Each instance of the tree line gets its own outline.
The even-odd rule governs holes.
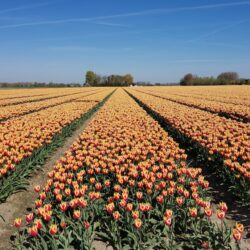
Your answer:
[[[116,75],[114,74],[106,76],[102,76],[92,71],[87,71],[85,77],[85,85],[92,86],[128,86],[132,85],[134,80],[132,75],[131,74],[121,75]]]
[[[236,72],[224,72],[220,74],[215,78],[216,77],[200,77],[196,75],[194,75],[190,73],[186,74],[182,79],[181,78],[180,85],[186,86],[209,85],[237,85],[250,84],[250,79],[240,79],[238,73]]]
[[[51,83],[39,82],[18,82],[12,83],[0,82],[0,88],[57,88],[74,87],[81,87],[81,84],[79,83],[67,83],[69,84],[63,83],[57,83],[49,82]]]

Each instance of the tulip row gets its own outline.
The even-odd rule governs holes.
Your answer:
[[[81,91],[77,90],[74,89],[74,91],[70,90],[59,90],[55,91],[54,89],[51,91],[46,90],[46,92],[40,90],[40,89],[35,92],[24,94],[24,93],[17,95],[13,95],[13,94],[2,97],[1,95],[0,101],[0,105],[1,107],[11,105],[15,105],[23,103],[38,101],[51,98],[58,97],[65,95],[65,96],[71,94],[76,93]],[[2,92],[4,91],[0,91],[0,94],[4,93]]]
[[[23,115],[28,114],[32,112],[36,112],[44,109],[60,105],[61,104],[75,101],[75,100],[84,98],[84,96],[86,96],[94,94],[104,90],[100,90],[91,92],[85,90],[79,93],[64,96],[60,97],[48,98],[50,99],[34,102],[22,103],[17,105],[5,106],[0,108],[0,121]]]
[[[21,102],[21,98],[28,101],[29,97],[30,99],[34,99],[39,98],[37,99],[43,98],[47,96],[54,96],[67,94],[71,94],[77,92],[81,92],[86,91],[82,88],[43,88],[35,89],[26,89],[25,90],[21,89],[1,89],[0,92],[1,95],[0,100],[0,104],[2,104],[2,101],[11,101],[15,102],[16,100]],[[88,90],[93,90],[98,88],[88,88]]]
[[[206,149],[210,159],[218,154],[222,157],[224,164],[224,168],[230,176],[232,184],[236,187],[244,190],[246,196],[249,189],[250,171],[250,123],[243,123],[227,119],[208,112],[193,108],[150,95],[133,90],[128,91],[150,109],[152,110],[174,128],[180,132],[185,136],[192,139],[194,141],[198,142],[201,147]]]
[[[220,227],[210,221],[213,213],[209,198],[205,195],[209,184],[201,174],[201,169],[188,167],[185,160],[187,156],[174,140],[130,97],[119,88],[98,112],[94,118],[72,146],[56,164],[48,175],[48,179],[43,189],[39,186],[35,186],[35,191],[40,194],[35,202],[35,211],[25,216],[26,226],[22,226],[22,219],[17,218],[13,224],[20,230],[15,245],[18,248],[24,247],[34,249],[90,249],[95,238],[102,239],[118,249],[180,249],[187,247],[194,249],[210,248],[217,249],[228,249],[231,239],[231,230],[226,226],[224,218],[228,209],[225,203],[220,203],[216,214],[221,223]],[[234,238],[239,242],[243,233],[243,225],[237,224],[234,233]]]
[[[51,98],[69,95],[76,93],[81,93],[79,92],[85,93],[89,91],[93,91],[98,89],[96,88],[90,88],[86,89],[80,88],[60,88],[62,89],[54,88],[47,88],[43,89],[35,89],[17,90],[19,89],[11,90],[0,90],[0,105],[1,107],[10,105],[14,105],[29,102],[38,101]]]
[[[192,107],[197,108],[214,113],[217,113],[222,115],[228,118],[235,119],[241,121],[243,121],[250,122],[250,106],[238,105],[230,103],[225,103],[221,102],[202,99],[198,99],[192,96],[191,97],[185,96],[186,97],[178,96],[174,96],[170,94],[168,94],[168,89],[158,90],[154,90],[150,91],[146,89],[141,92],[149,93],[155,96],[159,97],[182,104]]]
[[[250,106],[250,102],[249,98],[250,94],[250,90],[249,86],[198,86],[200,87],[194,86],[183,87],[177,86],[179,87],[164,88],[166,87],[150,87],[144,88],[150,91],[155,92],[153,91],[168,93],[169,95],[183,97],[187,97],[187,98],[191,97],[204,100],[213,101],[229,104],[241,105],[246,106]]]
[[[113,89],[108,89],[97,94],[80,98],[76,101],[64,104],[27,115],[22,117],[9,120],[0,124],[0,202],[6,199],[11,189],[9,184],[11,183],[12,187],[15,185],[13,179],[17,180],[18,186],[20,182],[19,177],[21,171],[26,177],[26,167],[28,169],[31,165],[29,161],[31,156],[34,154],[34,158],[36,158],[37,150],[41,150],[45,146],[51,144],[55,135],[60,135],[63,128],[66,128],[79,119],[111,93]],[[28,158],[28,163],[26,160],[26,165],[22,163],[25,158]]]

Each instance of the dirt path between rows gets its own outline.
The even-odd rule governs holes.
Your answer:
[[[68,150],[73,143],[90,122],[95,116],[98,111],[87,120],[78,129],[74,131],[72,136],[66,139],[62,147],[60,147],[47,159],[42,171],[36,171],[33,175],[29,180],[29,186],[27,187],[27,191],[22,191],[17,193],[10,196],[5,203],[0,204],[0,214],[4,217],[5,222],[0,219],[0,250],[7,250],[12,249],[11,238],[12,234],[16,232],[15,228],[12,225],[15,218],[20,217],[24,219],[24,215],[30,212],[34,207],[34,202],[37,198],[37,193],[35,193],[33,189],[35,185],[39,185],[44,186],[47,179],[47,174],[53,167],[58,159],[63,156],[64,152]]]

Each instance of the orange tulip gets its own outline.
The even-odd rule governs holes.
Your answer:
[[[242,233],[237,230],[238,229],[233,229],[233,236],[236,241],[240,241],[242,238]]]
[[[170,217],[164,217],[164,224],[168,226],[171,226],[172,222],[172,218]]]
[[[113,212],[113,218],[116,220],[114,221],[118,221],[119,220],[121,216],[119,212],[118,211],[114,211],[116,212]]]
[[[80,210],[74,210],[73,214],[73,218],[77,220],[81,217],[81,213]]]
[[[241,233],[245,232],[244,231],[244,225],[240,223],[236,223],[235,228]]]
[[[189,208],[189,213],[191,217],[196,217],[197,215],[197,208],[193,207],[194,208]]]
[[[32,226],[34,227],[28,228],[28,232],[32,237],[36,237],[38,234],[38,230],[37,226]]]
[[[52,236],[53,235],[57,234],[58,230],[58,228],[56,224],[52,224],[51,226],[50,224],[49,232]]]
[[[142,221],[138,218],[134,220],[134,225],[136,229],[140,229],[142,225]]]
[[[38,191],[39,193],[41,189],[40,185],[36,185],[34,188],[34,191],[38,193]]]
[[[33,213],[29,213],[31,214],[26,215],[26,222],[29,223],[33,221],[34,217]]]
[[[217,217],[222,220],[225,218],[225,212],[221,210],[217,210]]]
[[[16,218],[14,221],[14,225],[16,228],[20,228],[22,223],[22,219],[20,218]]]

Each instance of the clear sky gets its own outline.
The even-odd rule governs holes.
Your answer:
[[[82,82],[86,71],[90,69],[100,74],[121,74],[130,73],[134,75],[136,81],[167,82],[178,82],[183,75],[189,72],[203,76],[208,75],[216,76],[223,71],[237,71],[241,77],[250,77],[250,1],[237,0],[105,0],[0,0],[0,82],[31,81]]]

